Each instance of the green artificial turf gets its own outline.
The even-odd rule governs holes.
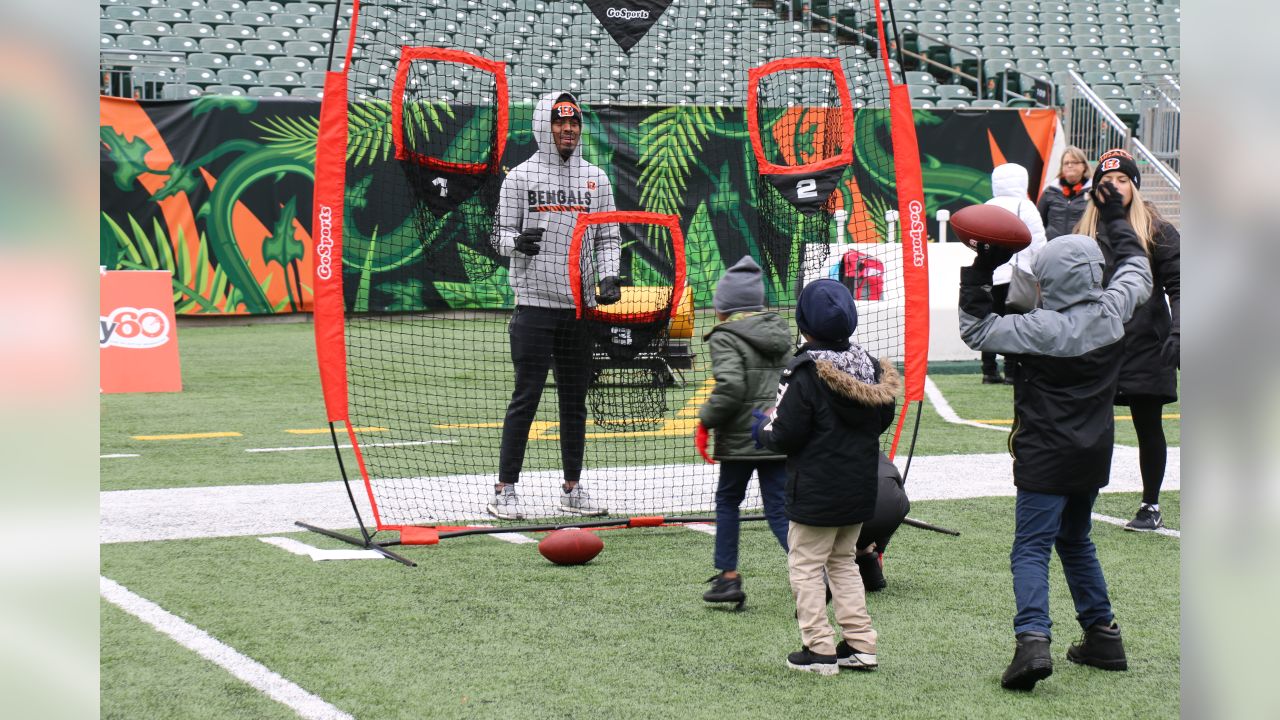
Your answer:
[[[1094,533],[1130,658],[1130,672],[1112,673],[1071,665],[1062,655],[1080,633],[1057,561],[1051,567],[1055,673],[1031,694],[1001,691],[997,678],[1011,656],[1013,600],[1008,566],[1013,498],[916,502],[911,516],[962,531],[959,538],[902,527],[886,554],[887,590],[869,596],[869,608],[880,637],[880,671],[825,677],[786,669],[785,654],[800,647],[782,553],[763,522],[745,524],[741,566],[749,601],[742,614],[709,607],[699,598],[711,569],[712,537],[684,528],[661,528],[602,532],[606,550],[586,567],[557,567],[540,558],[533,544],[517,545],[484,536],[447,539],[440,546],[400,548],[421,565],[411,569],[389,561],[314,562],[250,538],[103,545],[101,572],[358,718],[769,718],[817,715],[965,718],[1045,718],[1176,717],[1179,712],[1180,540],[1096,523]],[[103,717],[273,717],[212,667],[111,608],[103,609]],[[1098,511],[1124,518],[1136,507],[1137,495],[1103,496]],[[1161,498],[1167,522],[1177,528],[1177,492]],[[333,548],[329,539],[300,533],[301,541]]]

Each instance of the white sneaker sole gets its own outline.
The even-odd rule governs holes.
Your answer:
[[[607,508],[592,508],[586,509],[570,507],[562,504],[561,509],[565,512],[581,516],[586,516],[590,517],[595,516],[605,516],[608,512]]]
[[[837,660],[837,665],[842,668],[847,668],[859,670],[874,670],[879,667],[875,655],[860,654],[856,654],[846,658],[841,658]]]
[[[790,669],[811,672],[826,676],[833,676],[839,673],[839,664],[815,664],[801,665],[795,664],[788,660],[787,665]]]
[[[504,520],[519,520],[524,519],[523,513],[512,513],[502,512],[492,505],[488,505],[486,508],[489,514],[496,518]]]

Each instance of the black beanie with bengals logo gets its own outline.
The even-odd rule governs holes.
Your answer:
[[[1123,149],[1116,148],[1106,151],[1100,158],[1093,177],[1093,186],[1097,187],[1104,175],[1110,172],[1120,171],[1128,177],[1135,188],[1140,188],[1141,176],[1133,156]]]
[[[583,116],[580,109],[570,94],[562,94],[552,106],[551,111],[551,122],[563,119],[577,119],[580,124]]]

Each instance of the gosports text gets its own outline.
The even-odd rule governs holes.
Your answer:
[[[332,250],[333,246],[332,227],[332,211],[328,205],[321,205],[318,213],[319,225],[319,237],[317,245],[317,253],[316,276],[322,280],[329,280],[332,274]]]
[[[114,310],[107,317],[100,316],[100,348],[115,347],[138,349],[143,349],[161,346],[168,342],[170,323],[162,311],[152,308],[121,307]]]
[[[921,267],[925,264],[924,237],[926,230],[923,203],[917,200],[911,200],[908,204],[908,222],[906,227],[912,252],[912,264],[916,267]]]
[[[606,17],[628,20],[637,19],[648,19],[649,15],[648,10],[636,10],[621,8],[611,8],[606,9]]]

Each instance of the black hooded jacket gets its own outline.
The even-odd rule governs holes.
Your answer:
[[[871,359],[875,381],[867,383],[836,367],[834,363],[813,359],[805,346],[792,360],[782,375],[775,417],[758,433],[763,446],[787,455],[786,513],[789,519],[800,524],[827,527],[849,526],[872,519],[876,507],[880,457],[879,437],[892,422],[902,381],[890,363]],[[848,352],[864,352],[856,346]]]

